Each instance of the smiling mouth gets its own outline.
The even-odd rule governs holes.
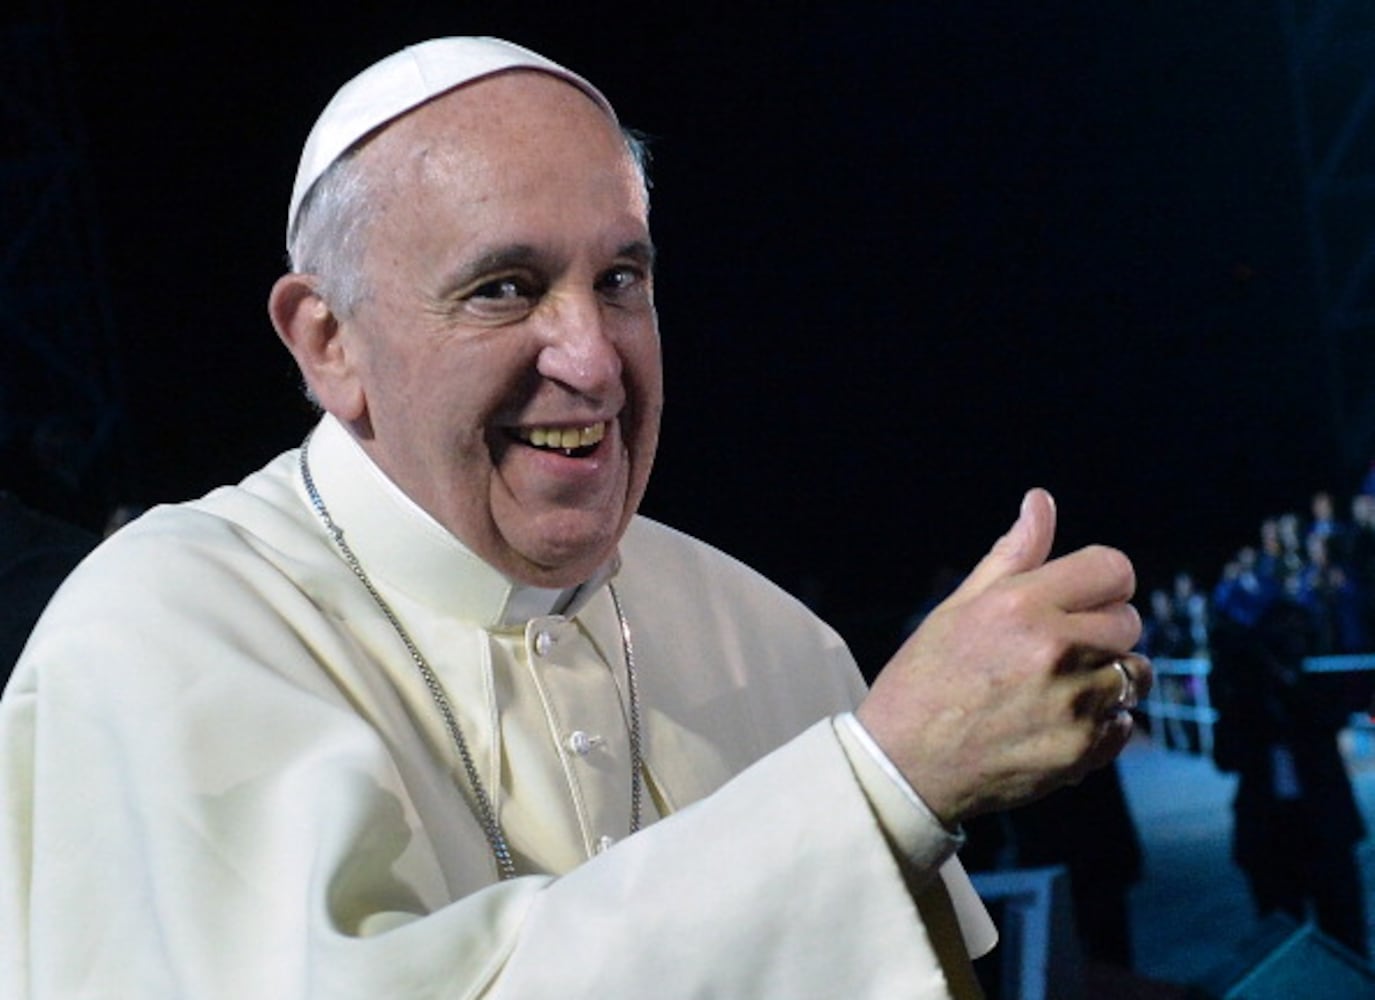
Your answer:
[[[580,458],[590,455],[606,435],[607,426],[605,422],[595,424],[580,428],[540,427],[524,427],[514,429],[512,433],[517,440],[532,447],[542,450],[559,452],[568,457]]]

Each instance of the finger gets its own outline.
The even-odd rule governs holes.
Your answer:
[[[1131,605],[1123,602],[1090,610],[1063,615],[1056,633],[1057,639],[1067,656],[1058,658],[1072,670],[1091,670],[1108,664],[1116,657],[1123,656],[1137,644],[1141,633],[1140,613]]]
[[[1135,570],[1125,554],[1108,546],[1093,545],[1044,564],[1034,570],[1036,584],[1051,603],[1065,611],[1085,611],[1129,601],[1135,591]]]
[[[1128,712],[1121,712],[1113,715],[1103,721],[1096,732],[1093,744],[1081,763],[1080,776],[1108,764],[1118,756],[1128,743],[1134,730],[1135,723],[1132,715]]]
[[[1035,488],[1025,493],[1017,520],[1009,531],[996,541],[989,552],[978,564],[952,596],[952,600],[958,602],[978,595],[1000,580],[1038,568],[1045,563],[1053,543],[1056,525],[1056,512],[1053,498],[1045,489]]]
[[[1149,693],[1153,687],[1154,677],[1153,668],[1150,660],[1144,656],[1137,654],[1129,654],[1120,658],[1132,676],[1138,701],[1143,701]]]
[[[1077,710],[1083,716],[1104,719],[1136,707],[1148,694],[1153,679],[1149,660],[1137,654],[1122,654],[1101,661],[1084,675],[1084,687],[1076,703]]]

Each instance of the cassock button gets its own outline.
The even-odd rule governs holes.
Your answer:
[[[535,635],[534,648],[536,655],[542,657],[547,656],[554,644],[554,639],[552,635],[549,631],[541,630]]]
[[[603,835],[599,839],[596,845],[596,854],[602,854],[615,844],[615,838],[607,835]]]
[[[604,742],[601,737],[589,734],[581,730],[577,730],[568,735],[566,743],[570,751],[579,756],[585,756],[596,746]]]

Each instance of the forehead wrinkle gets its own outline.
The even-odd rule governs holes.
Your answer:
[[[565,81],[537,71],[518,69],[497,74],[455,89],[426,102],[389,125],[382,134],[392,133],[402,151],[410,147],[422,181],[451,168],[470,178],[496,171],[488,182],[509,179],[501,167],[501,159],[512,155],[542,159],[551,126],[564,126],[590,108],[595,114],[596,127],[588,119],[582,127],[599,129],[622,161],[618,166],[642,180],[619,126],[613,118],[581,89]]]
[[[537,70],[513,69],[469,83],[434,97],[382,127],[367,144],[387,149],[398,179],[407,160],[416,165],[415,176],[424,181],[450,167],[469,177],[496,167],[491,158],[513,153],[538,157],[553,124],[557,129],[590,109],[595,115],[580,128],[597,128],[622,160],[617,169],[626,169],[641,183],[643,179],[616,120],[576,85]]]
[[[538,204],[540,191],[523,189],[539,182],[538,172],[511,171],[503,164],[512,159],[547,160],[541,144],[549,139],[550,116],[568,110],[567,101],[593,108],[606,125],[606,149],[615,156],[600,173],[602,184],[630,185],[632,201],[628,207],[640,226],[647,222],[647,194],[633,158],[612,120],[576,88],[550,78],[554,89],[532,97],[480,82],[442,96],[389,124],[363,150],[378,193],[371,222],[387,221],[389,228],[409,226],[430,214],[437,198],[463,211],[508,196],[520,204]],[[449,248],[436,244],[423,253],[439,265],[435,292],[446,295],[481,275],[506,267],[553,266],[550,252],[516,236],[509,244],[480,248],[466,260],[442,264]],[[647,239],[618,243],[614,252],[631,260],[652,262],[653,250]],[[425,226],[401,235],[414,248]],[[511,83],[524,74],[513,73],[508,75]]]

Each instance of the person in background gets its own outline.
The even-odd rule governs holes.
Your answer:
[[[1232,856],[1245,875],[1259,916],[1282,910],[1301,923],[1313,917],[1322,931],[1360,955],[1367,954],[1363,885],[1354,849],[1366,832],[1336,740],[1350,712],[1339,677],[1305,673],[1302,662],[1317,647],[1318,630],[1311,610],[1287,594],[1275,594],[1249,621],[1224,616],[1215,630],[1210,685],[1217,716],[1213,754],[1219,770],[1238,774]]]

